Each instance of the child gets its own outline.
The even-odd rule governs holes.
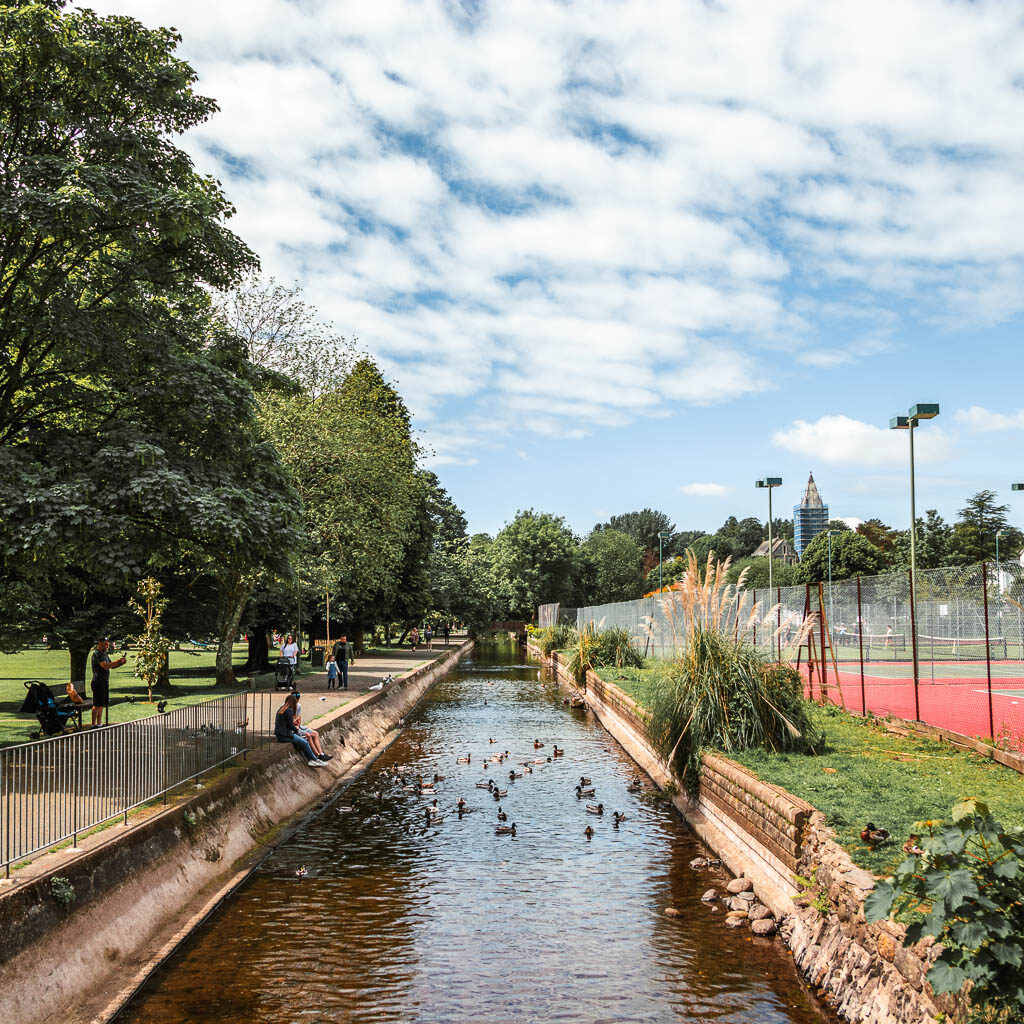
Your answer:
[[[332,690],[336,688],[338,679],[338,667],[334,655],[330,654],[327,660],[327,666],[328,690]]]

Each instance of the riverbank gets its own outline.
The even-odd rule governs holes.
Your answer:
[[[935,951],[925,943],[908,950],[902,946],[903,927],[889,921],[868,925],[863,918],[863,899],[874,886],[874,876],[855,865],[821,815],[811,804],[763,780],[729,759],[705,754],[700,787],[696,799],[679,792],[672,772],[646,739],[645,709],[621,689],[590,671],[583,692],[587,704],[610,733],[666,793],[693,829],[733,874],[749,880],[758,901],[770,909],[801,973],[844,1019],[861,1024],[930,1024],[945,1006],[933,999],[924,977]],[[553,672],[561,684],[575,691],[576,685],[556,653],[546,657],[537,647],[530,652]]]
[[[310,769],[286,744],[264,748],[205,783],[202,789],[178,794],[177,803],[158,806],[83,841],[81,852],[48,854],[16,873],[17,886],[0,891],[0,1019],[32,1024],[59,1018],[67,1024],[108,1019],[173,945],[243,878],[261,853],[279,841],[289,824],[334,793],[380,751],[430,686],[473,647],[469,641],[455,648],[433,652],[437,657],[381,690],[355,696],[316,722],[333,760],[326,769]]]

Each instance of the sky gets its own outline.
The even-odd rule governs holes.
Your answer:
[[[916,434],[918,507],[954,517],[968,495],[990,487],[1024,525],[1024,494],[1011,495],[1010,483],[1024,479],[1021,321],[1024,292],[1024,7],[1007,0],[898,0],[842,2],[787,0],[372,0],[99,0],[94,8],[177,28],[202,93],[217,98],[221,112],[181,140],[200,170],[218,178],[238,210],[231,225],[259,255],[265,275],[300,285],[321,314],[375,357],[405,396],[437,473],[476,531],[495,532],[520,509],[554,512],[582,534],[610,515],[648,506],[665,510],[679,528],[713,530],[729,515],[767,517],[766,491],[753,488],[758,477],[783,477],[772,499],[777,516],[797,504],[811,470],[834,516],[909,524],[908,434],[887,429],[889,418],[920,402],[939,402],[942,412]]]

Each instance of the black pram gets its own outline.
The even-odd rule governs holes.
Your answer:
[[[40,732],[30,734],[33,739],[39,738],[40,734],[47,736],[53,736],[63,732],[82,729],[82,711],[92,708],[92,700],[85,700],[79,704],[67,699],[58,702],[50,688],[44,683],[38,680],[29,680],[24,683],[28,693],[20,709],[21,713],[35,713],[41,728]]]
[[[292,689],[294,677],[294,667],[287,658],[280,658],[276,664],[275,683],[275,689]]]

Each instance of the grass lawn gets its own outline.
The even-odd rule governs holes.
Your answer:
[[[761,777],[802,798],[824,813],[840,842],[860,866],[880,874],[887,873],[905,858],[901,846],[918,821],[948,818],[952,805],[968,795],[984,800],[1001,824],[1024,826],[1024,776],[979,754],[958,751],[932,740],[892,735],[872,719],[862,719],[837,708],[811,705],[812,719],[826,734],[826,750],[822,755],[776,754],[756,749],[726,755]],[[615,683],[641,704],[645,705],[658,665],[637,669],[602,667],[597,670],[602,679]],[[869,821],[892,832],[892,839],[872,852],[858,835]]]
[[[36,648],[9,655],[0,655],[0,746],[29,741],[29,733],[39,728],[35,715],[18,714],[26,693],[22,682],[31,679],[41,680],[51,687],[60,700],[69,676],[69,656],[67,651]],[[169,707],[191,704],[240,690],[241,686],[226,688],[216,686],[214,676],[214,650],[191,651],[171,651],[169,667],[173,693],[154,695],[155,699],[167,697]],[[132,652],[128,650],[128,664],[111,671],[110,686],[111,706],[109,710],[111,723],[130,721],[157,713],[154,705],[146,703],[146,688],[133,674]],[[245,661],[247,646],[240,644],[235,647],[235,664]],[[128,696],[136,697],[136,704],[126,704]],[[83,719],[90,720],[88,710]]]

